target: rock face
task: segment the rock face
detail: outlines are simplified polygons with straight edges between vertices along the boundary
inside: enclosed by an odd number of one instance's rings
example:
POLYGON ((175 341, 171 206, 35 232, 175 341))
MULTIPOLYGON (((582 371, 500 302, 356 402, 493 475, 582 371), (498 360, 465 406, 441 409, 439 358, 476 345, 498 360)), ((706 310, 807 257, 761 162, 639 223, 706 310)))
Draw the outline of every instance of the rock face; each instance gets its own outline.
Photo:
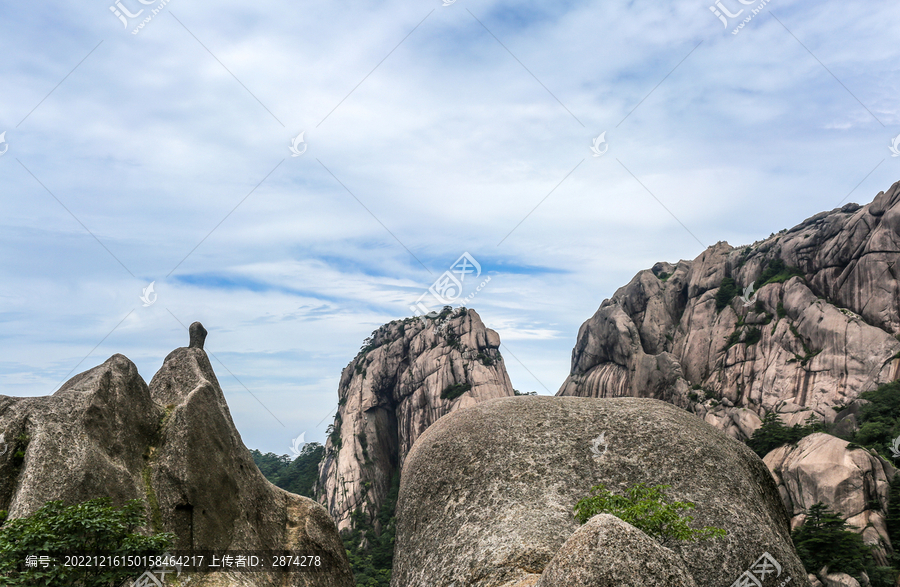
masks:
POLYGON ((339 406, 334 423, 334 431, 326 442, 326 456, 320 466, 317 493, 341 529, 351 528, 350 514, 357 506, 373 520, 388 493, 394 476, 398 474, 413 443, 435 421, 446 414, 488 399, 515 395, 499 350, 500 340, 496 332, 486 328, 475 310, 460 308, 453 311, 446 309, 437 319, 411 318, 386 324, 374 332, 360 352, 343 371, 339 386, 339 406))
MULTIPOLYGON (((728 536, 710 541, 676 544, 672 548, 698 586, 729 587, 766 552, 770 553, 797 586, 808 587, 808 579, 789 537, 789 520, 769 471, 753 451, 688 413, 661 401, 631 398, 603 399, 540 396, 495 399, 449 414, 424 432, 406 458, 397 509, 397 530, 392 587, 457 586, 504 587, 533 585, 542 572, 560 573, 575 562, 573 554, 581 542, 573 512, 574 504, 600 482, 617 493, 636 483, 672 485, 667 494, 673 499, 695 502, 694 525, 726 528, 728 536), (572 538, 571 550, 563 546, 572 538)), ((632 535, 633 553, 644 546, 632 535)), ((585 565, 604 555, 595 552, 585 565)), ((550 575, 542 585, 552 584, 550 575)))
POLYGON ((680 557, 636 528, 609 514, 600 514, 592 518, 569 538, 546 567, 537 583, 537 587, 657 587, 697 587, 680 557))
POLYGON ((0 457, 0 509, 8 509, 10 518, 25 517, 52 499, 70 504, 108 495, 116 505, 138 498, 147 506, 147 530, 173 532, 176 536, 176 549, 321 551, 328 561, 324 572, 289 574, 288 579, 262 574, 216 573, 196 576, 191 584, 204 587, 251 584, 265 586, 353 587, 354 582, 336 528, 323 507, 311 500, 284 491, 270 484, 259 472, 233 424, 228 407, 202 345, 205 332, 198 322, 191 329, 192 346, 173 350, 148 387, 132 362, 122 355, 114 355, 103 364, 70 379, 53 396, 26 398, 0 396, 0 426, 11 446, 0 457))
POLYGON ((900 377, 900 293, 900 181, 865 207, 852 204, 816 215, 793 228, 746 247, 735 248, 718 242, 692 261, 659 264, 636 275, 629 284, 615 292, 580 329, 572 356, 571 372, 557 395, 589 397, 655 397, 689 409, 741 440, 750 435, 766 412, 781 411, 790 424, 814 414, 818 420, 835 421, 833 406, 850 403, 862 392, 900 377), (724 305, 717 310, 717 296, 724 305))
POLYGON ((824 433, 817 433, 801 439, 796 446, 783 446, 767 454, 764 461, 772 473, 787 509, 792 518, 792 529, 799 527, 805 519, 805 510, 818 502, 823 502, 835 512, 840 512, 849 524, 860 530, 866 543, 877 547, 876 556, 882 565, 887 565, 887 557, 892 551, 886 528, 886 509, 884 505, 888 503, 889 481, 896 471, 892 465, 863 449, 847 449, 848 442, 824 433))

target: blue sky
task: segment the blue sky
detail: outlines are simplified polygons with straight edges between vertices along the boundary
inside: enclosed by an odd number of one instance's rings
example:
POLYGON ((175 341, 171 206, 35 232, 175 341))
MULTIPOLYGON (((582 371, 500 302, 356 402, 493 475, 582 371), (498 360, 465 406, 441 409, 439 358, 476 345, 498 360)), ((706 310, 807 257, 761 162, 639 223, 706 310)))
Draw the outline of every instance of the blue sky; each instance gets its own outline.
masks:
POLYGON ((209 331, 207 348, 246 445, 284 455, 297 435, 321 442, 337 401, 337 380, 368 334, 384 322, 411 315, 410 307, 465 251, 478 261, 488 282, 469 303, 500 334, 511 379, 518 390, 554 393, 567 375, 577 328, 619 287, 656 261, 690 259, 718 240, 744 245, 847 201, 865 203, 900 178, 900 161, 888 148, 900 132, 897 3, 722 0, 727 28, 705 0, 670 2, 355 2, 200 3, 189 0, 124 0, 86 5, 6 3, 0 6, 0 134, 0 338, 0 394, 25 396, 50 394, 66 378, 121 352, 133 360, 148 383, 168 352, 188 341, 183 326, 200 319, 209 331), (156 301, 145 307, 139 296, 152 281, 156 301), (590 146, 605 131, 602 156, 594 157, 590 146), (288 150, 302 131, 299 157, 288 150))

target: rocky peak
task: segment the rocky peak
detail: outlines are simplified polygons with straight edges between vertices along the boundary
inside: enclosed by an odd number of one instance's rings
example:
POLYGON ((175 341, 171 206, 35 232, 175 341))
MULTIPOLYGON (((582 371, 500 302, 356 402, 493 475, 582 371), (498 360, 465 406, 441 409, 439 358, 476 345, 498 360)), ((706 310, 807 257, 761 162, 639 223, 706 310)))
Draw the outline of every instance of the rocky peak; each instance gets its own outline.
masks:
POLYGON ((326 456, 320 466, 317 492, 341 530, 352 526, 350 515, 357 506, 372 519, 390 491, 392 480, 400 471, 412 444, 431 424, 444 415, 488 399, 515 395, 499 350, 500 340, 496 332, 486 327, 473 309, 447 307, 436 317, 409 318, 391 322, 380 327, 367 339, 357 355, 342 372, 338 391, 339 407, 326 444, 326 456))
POLYGON ((812 415, 830 423, 837 414, 831 407, 849 404, 862 392, 900 377, 900 283, 900 181, 865 206, 850 204, 812 217, 794 227, 747 246, 735 248, 721 241, 692 260, 657 264, 651 269, 639 272, 630 283, 616 291, 580 329, 572 356, 571 372, 557 394, 592 397, 634 396, 659 398, 689 409, 740 440, 751 434, 767 411, 780 411, 791 425, 812 415))
MULTIPOLYGON (((170 352, 148 387, 129 358, 116 354, 100 365, 70 379, 51 397, 0 397, 0 427, 11 445, 0 456, 0 509, 8 509, 10 519, 29 515, 51 499, 73 504, 108 495, 116 506, 134 498, 144 502, 147 522, 145 530, 173 532, 177 549, 321 551, 328 569, 315 574, 293 573, 288 577, 265 573, 253 574, 254 586, 352 587, 353 577, 335 526, 322 505, 272 486, 260 473, 233 423, 225 398, 202 346, 207 331, 197 322, 190 327, 191 345, 170 352)), ((247 574, 213 573, 191 577, 195 587, 234 587, 247 584, 247 574)))

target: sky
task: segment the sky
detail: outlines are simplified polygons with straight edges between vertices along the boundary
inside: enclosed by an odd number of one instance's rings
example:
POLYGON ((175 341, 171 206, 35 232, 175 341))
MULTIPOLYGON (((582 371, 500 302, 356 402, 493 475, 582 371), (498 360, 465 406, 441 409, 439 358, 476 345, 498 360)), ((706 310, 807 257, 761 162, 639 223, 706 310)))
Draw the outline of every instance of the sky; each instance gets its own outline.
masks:
POLYGON ((336 407, 339 375, 370 333, 385 322, 413 315, 417 303, 439 310, 430 287, 457 305, 444 277, 460 258, 477 262, 460 285, 468 306, 501 336, 506 365, 515 389, 553 395, 567 376, 578 327, 618 288, 655 262, 691 259, 718 241, 744 245, 848 202, 867 203, 900 178, 900 140, 899 3, 776 0, 570 1, 281 2, 126 0, 76 3, 6 1, 0 10, 0 395, 50 395, 67 379, 121 352, 133 361, 148 384, 170 350, 187 344, 189 323, 199 319, 209 332, 205 346, 246 446, 288 455, 294 438, 322 442, 336 407))

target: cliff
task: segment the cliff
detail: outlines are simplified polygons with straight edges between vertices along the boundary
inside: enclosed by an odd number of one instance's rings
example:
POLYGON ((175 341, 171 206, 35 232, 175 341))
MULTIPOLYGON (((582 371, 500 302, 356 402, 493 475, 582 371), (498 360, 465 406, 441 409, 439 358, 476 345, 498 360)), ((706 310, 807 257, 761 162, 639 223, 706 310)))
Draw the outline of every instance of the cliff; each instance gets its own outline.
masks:
POLYGON ((475 310, 463 308, 452 310, 446 308, 437 318, 409 318, 388 323, 377 329, 342 373, 338 390, 339 405, 331 433, 326 443, 326 455, 320 466, 317 494, 341 529, 351 528, 351 512, 358 507, 372 521, 389 492, 394 475, 399 474, 412 444, 432 424, 444 415, 489 399, 515 395, 499 350, 500 340, 496 332, 486 328, 475 310))

